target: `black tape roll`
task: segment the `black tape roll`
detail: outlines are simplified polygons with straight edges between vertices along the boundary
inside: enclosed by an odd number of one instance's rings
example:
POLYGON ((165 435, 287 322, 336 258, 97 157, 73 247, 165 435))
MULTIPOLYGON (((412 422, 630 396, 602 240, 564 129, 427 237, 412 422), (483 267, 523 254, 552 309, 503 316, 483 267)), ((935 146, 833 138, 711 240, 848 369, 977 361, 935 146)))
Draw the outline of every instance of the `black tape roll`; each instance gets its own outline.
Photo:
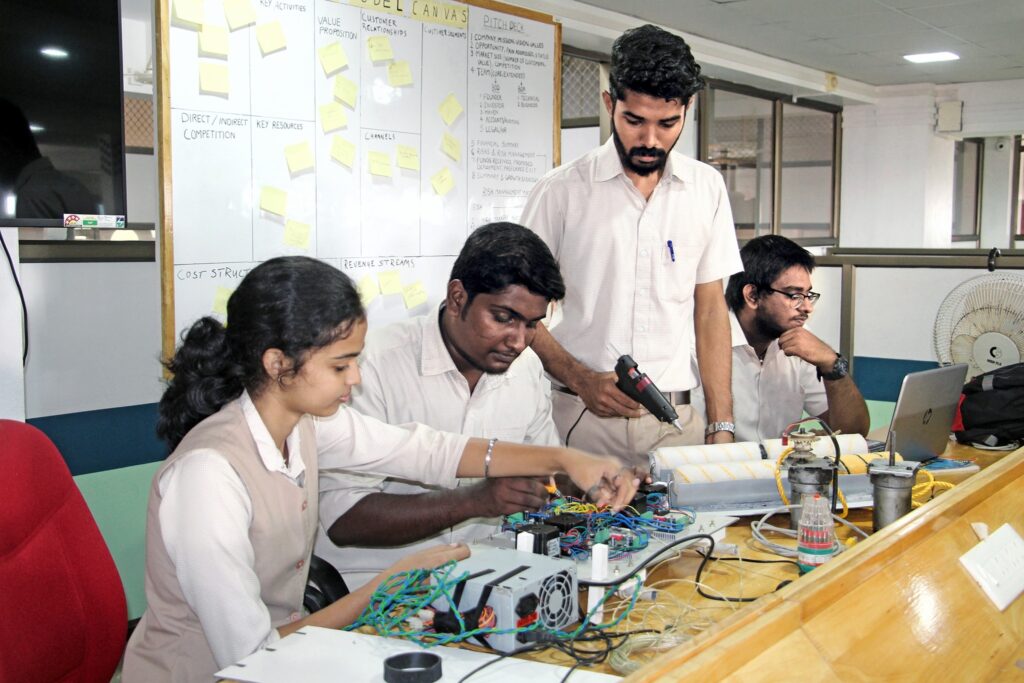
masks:
POLYGON ((388 657, 384 661, 384 680, 388 683, 432 683, 440 679, 442 675, 442 668, 441 659, 438 655, 427 652, 409 652, 388 657))

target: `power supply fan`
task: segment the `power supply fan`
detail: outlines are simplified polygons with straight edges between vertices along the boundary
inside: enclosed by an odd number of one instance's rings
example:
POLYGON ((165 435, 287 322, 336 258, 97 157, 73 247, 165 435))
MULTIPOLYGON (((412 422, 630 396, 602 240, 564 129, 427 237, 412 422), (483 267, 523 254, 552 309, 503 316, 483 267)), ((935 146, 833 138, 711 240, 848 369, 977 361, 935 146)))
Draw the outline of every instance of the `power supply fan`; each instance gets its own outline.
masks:
POLYGON ((975 277, 960 284, 947 295, 937 313, 933 335, 935 351, 941 364, 968 363, 968 378, 1004 366, 1020 362, 1024 355, 1024 276, 1008 273, 996 273, 975 277))
POLYGON ((576 605, 573 600, 574 582, 567 572, 563 571, 548 577, 542 584, 539 595, 538 618, 542 625, 548 629, 561 629, 577 620, 576 605))

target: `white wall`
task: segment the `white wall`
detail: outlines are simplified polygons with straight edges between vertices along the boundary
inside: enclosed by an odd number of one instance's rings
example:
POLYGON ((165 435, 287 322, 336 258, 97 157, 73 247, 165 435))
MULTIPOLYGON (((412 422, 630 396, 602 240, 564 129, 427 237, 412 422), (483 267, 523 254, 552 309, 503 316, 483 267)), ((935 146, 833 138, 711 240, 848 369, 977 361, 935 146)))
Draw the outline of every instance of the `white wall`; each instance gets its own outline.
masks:
POLYGON ((600 130, 598 126, 582 128, 562 128, 561 133, 561 163, 565 164, 573 161, 600 145, 600 130))
POLYGON ((15 281, 19 269, 18 252, 18 230, 14 228, 2 228, 0 233, 13 262, 14 270, 13 274, 5 255, 0 254, 0 418, 21 420, 25 420, 24 387, 24 376, 22 362, 23 339, 22 308, 15 281))
POLYGON ((938 88, 928 85, 878 87, 879 99, 875 104, 845 106, 843 118, 842 204, 840 230, 842 247, 939 248, 951 246, 951 228, 954 185, 953 160, 955 138, 987 137, 982 200, 982 247, 1011 247, 1012 147, 1010 135, 1024 133, 1024 81, 997 82, 960 84, 938 88), (963 127, 959 133, 939 135, 934 132, 937 101, 961 100, 963 104, 963 127))
POLYGON ((963 137, 985 137, 1017 135, 1024 132, 1024 79, 1004 81, 967 83, 954 85, 950 99, 959 99, 963 101, 963 129, 961 133, 963 137))
POLYGON ((988 272, 976 269, 944 269, 858 268, 856 279, 855 339, 854 344, 856 354, 881 358, 937 361, 933 341, 933 332, 936 315, 944 299, 960 283, 988 272))
POLYGON ((1017 155, 1012 137, 992 137, 985 140, 982 177, 980 248, 1012 248, 1011 222, 1013 218, 1013 169, 1017 155))
POLYGON ((132 223, 151 223, 155 225, 159 224, 158 207, 158 183, 157 158, 156 154, 147 155, 143 154, 125 154, 126 166, 127 220, 132 223))
POLYGON ((26 414, 28 418, 158 402, 162 390, 159 360, 161 339, 160 316, 160 285, 157 263, 33 263, 21 265, 22 281, 28 306, 31 336, 31 351, 25 375, 26 414))
POLYGON ((933 130, 935 121, 935 95, 932 86, 881 88, 883 95, 877 104, 848 106, 844 109, 840 235, 840 246, 874 248, 933 248, 949 246, 951 242, 953 175, 953 141, 936 136, 933 130))
POLYGON ((842 286, 842 267, 817 267, 812 274, 812 290, 821 293, 822 297, 815 306, 812 314, 807 323, 807 328, 837 351, 840 347, 840 327, 842 308, 841 292, 842 286))

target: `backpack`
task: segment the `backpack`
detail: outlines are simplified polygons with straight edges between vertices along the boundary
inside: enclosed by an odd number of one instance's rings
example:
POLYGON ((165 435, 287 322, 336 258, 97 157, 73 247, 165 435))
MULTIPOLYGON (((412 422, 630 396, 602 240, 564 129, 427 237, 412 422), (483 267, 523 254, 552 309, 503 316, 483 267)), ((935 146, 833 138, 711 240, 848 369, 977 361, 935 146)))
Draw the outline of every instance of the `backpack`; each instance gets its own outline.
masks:
POLYGON ((1024 363, 1016 363, 976 376, 965 384, 953 425, 954 435, 959 443, 973 443, 991 447, 1004 446, 1024 440, 1024 363))

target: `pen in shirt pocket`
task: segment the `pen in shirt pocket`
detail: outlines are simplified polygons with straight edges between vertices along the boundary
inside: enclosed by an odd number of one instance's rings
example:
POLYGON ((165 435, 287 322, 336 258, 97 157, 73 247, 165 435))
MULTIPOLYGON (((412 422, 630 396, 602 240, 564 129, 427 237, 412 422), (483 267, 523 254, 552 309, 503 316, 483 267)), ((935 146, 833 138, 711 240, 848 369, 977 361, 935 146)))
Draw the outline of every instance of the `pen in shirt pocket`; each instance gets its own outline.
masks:
POLYGON ((672 263, 676 260, 673 243, 672 239, 667 241, 667 246, 672 263))

